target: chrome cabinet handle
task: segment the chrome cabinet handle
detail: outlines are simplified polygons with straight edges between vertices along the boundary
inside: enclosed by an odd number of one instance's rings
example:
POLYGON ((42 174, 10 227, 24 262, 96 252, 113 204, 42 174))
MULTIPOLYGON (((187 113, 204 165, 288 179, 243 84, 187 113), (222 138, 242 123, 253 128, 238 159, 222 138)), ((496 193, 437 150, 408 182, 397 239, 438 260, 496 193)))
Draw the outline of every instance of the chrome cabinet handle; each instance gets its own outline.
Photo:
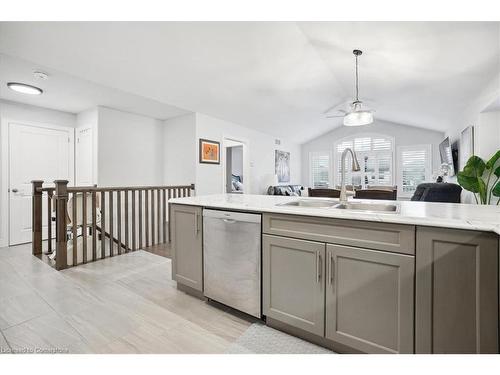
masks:
POLYGON ((331 284, 331 271, 332 273, 331 264, 331 253, 329 250, 327 253, 327 272, 328 284, 331 284))
POLYGON ((316 254, 316 279, 317 283, 319 283, 321 278, 320 267, 321 260, 321 256, 319 251, 317 251, 316 254))
POLYGON ((195 213, 195 217, 194 215, 195 220, 194 231, 195 236, 197 236, 199 231, 198 224, 198 213, 195 213))
POLYGON ((333 287, 334 283, 335 265, 335 263, 333 253, 330 253, 330 283, 333 287))

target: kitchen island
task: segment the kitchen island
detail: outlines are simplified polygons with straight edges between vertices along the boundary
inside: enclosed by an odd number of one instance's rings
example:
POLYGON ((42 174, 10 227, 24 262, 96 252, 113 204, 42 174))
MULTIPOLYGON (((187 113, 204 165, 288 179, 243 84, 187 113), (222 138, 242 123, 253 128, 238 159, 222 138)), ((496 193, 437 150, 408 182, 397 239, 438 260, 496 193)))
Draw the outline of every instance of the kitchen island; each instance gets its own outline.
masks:
POLYGON ((261 215, 261 229, 254 240, 262 244, 259 274, 261 278, 262 317, 268 325, 340 352, 383 353, 499 353, 499 257, 500 207, 401 201, 352 201, 348 207, 339 207, 338 201, 330 199, 274 196, 224 194, 173 199, 169 200, 173 256, 173 276, 180 289, 204 299, 204 275, 203 212, 207 209, 228 212, 251 213, 261 215))

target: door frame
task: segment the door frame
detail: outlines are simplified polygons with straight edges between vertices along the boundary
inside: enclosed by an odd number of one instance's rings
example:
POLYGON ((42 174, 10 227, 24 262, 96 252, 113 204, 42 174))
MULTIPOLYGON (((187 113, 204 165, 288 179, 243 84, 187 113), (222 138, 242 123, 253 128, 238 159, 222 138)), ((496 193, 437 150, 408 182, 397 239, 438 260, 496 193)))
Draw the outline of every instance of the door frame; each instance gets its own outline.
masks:
POLYGON ((222 147, 221 153, 222 169, 222 192, 226 192, 226 147, 228 142, 237 142, 242 144, 243 150, 243 174, 244 178, 243 187, 244 187, 243 194, 250 194, 250 173, 251 171, 249 147, 249 142, 247 139, 240 137, 234 137, 226 134, 222 136, 221 148, 222 147))
POLYGON ((0 157, 1 161, 0 204, 0 247, 9 246, 10 240, 10 201, 9 197, 10 175, 10 124, 15 124, 57 130, 62 130, 73 129, 69 132, 70 140, 69 144, 70 150, 70 175, 69 184, 72 185, 75 179, 75 127, 57 125, 49 123, 19 120, 7 117, 0 117, 0 157))

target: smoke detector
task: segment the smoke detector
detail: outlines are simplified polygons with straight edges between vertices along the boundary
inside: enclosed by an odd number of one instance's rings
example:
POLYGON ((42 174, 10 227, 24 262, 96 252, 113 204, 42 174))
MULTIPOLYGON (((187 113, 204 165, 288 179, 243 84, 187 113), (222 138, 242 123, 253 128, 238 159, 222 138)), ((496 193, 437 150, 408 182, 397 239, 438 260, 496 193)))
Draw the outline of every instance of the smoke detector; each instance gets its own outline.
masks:
POLYGON ((33 74, 35 78, 42 80, 47 80, 49 77, 50 76, 46 73, 41 71, 34 71, 33 74))

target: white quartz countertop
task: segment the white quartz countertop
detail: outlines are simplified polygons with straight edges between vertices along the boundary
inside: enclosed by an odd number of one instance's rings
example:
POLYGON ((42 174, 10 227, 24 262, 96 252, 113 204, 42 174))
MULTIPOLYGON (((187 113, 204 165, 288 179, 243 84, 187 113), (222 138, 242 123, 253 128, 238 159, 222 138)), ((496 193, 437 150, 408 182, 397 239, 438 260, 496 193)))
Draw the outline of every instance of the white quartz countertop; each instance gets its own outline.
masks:
POLYGON ((500 206, 486 206, 467 204, 441 203, 402 201, 374 201, 362 200, 366 202, 383 203, 383 202, 401 205, 398 213, 371 213, 331 208, 320 208, 285 206, 276 205, 299 199, 309 199, 316 200, 325 198, 294 197, 263 195, 237 194, 219 194, 170 199, 168 203, 173 203, 198 206, 217 209, 237 210, 266 213, 292 214, 296 215, 347 219, 428 226, 486 231, 494 232, 500 235, 500 206))

